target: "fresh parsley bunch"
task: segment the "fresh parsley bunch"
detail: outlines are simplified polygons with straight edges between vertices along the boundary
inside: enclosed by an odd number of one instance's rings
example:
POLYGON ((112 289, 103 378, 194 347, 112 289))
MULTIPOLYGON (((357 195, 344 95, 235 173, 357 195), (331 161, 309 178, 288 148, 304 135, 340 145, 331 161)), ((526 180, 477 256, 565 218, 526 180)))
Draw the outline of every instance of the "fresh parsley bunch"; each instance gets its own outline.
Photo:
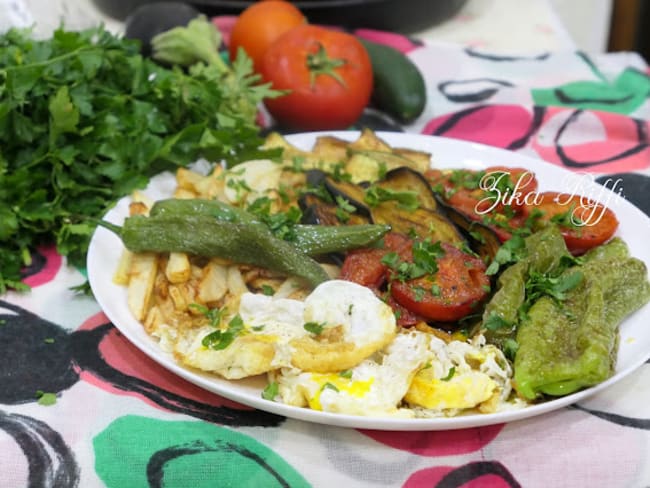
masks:
MULTIPOLYGON (((100 217, 120 198, 138 188, 143 188, 154 174, 188 164, 202 157, 212 161, 239 161, 255 156, 261 141, 255 119, 257 106, 263 98, 275 94, 252 72, 252 62, 245 56, 239 56, 232 66, 221 63, 198 62, 188 69, 162 66, 140 55, 138 42, 121 38, 98 26, 78 33, 59 28, 49 40, 34 40, 28 30, 13 29, 0 36, 0 295, 9 288, 28 289, 21 281, 21 269, 30 263, 31 253, 38 245, 56 242, 58 251, 73 265, 83 266, 90 237, 95 226, 87 217, 100 217)), ((213 42, 220 40, 213 32, 213 42)))

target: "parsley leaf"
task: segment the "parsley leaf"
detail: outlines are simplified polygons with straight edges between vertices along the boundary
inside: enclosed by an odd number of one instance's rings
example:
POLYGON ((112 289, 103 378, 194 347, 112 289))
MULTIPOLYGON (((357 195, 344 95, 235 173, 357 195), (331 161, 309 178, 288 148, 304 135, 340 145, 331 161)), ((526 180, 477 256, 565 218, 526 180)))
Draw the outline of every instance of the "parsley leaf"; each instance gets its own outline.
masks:
POLYGON ((235 339, 239 334, 245 330, 244 324, 242 319, 239 315, 235 315, 230 321, 226 330, 217 330, 205 336, 202 341, 202 345, 207 348, 214 350, 222 350, 228 347, 235 339))
POLYGON ((452 366, 445 377, 440 378, 441 381, 449 381, 454 377, 455 373, 456 370, 454 366, 452 366))
POLYGON ((22 280, 21 270, 32 263, 30 254, 38 245, 54 243, 72 266, 85 267, 86 250, 96 225, 86 217, 100 218, 119 198, 145 186, 154 174, 188 165, 200 158, 229 164, 270 154, 259 149, 262 141, 255 119, 259 102, 264 98, 279 94, 260 82, 248 57, 240 55, 226 70, 213 64, 199 63, 186 70, 164 67, 140 55, 138 42, 112 34, 101 26, 76 32, 57 29, 49 39, 33 39, 29 30, 11 29, 0 35, 0 94, 0 117, 3 127, 0 137, 0 295, 8 289, 29 290, 22 280))
POLYGON ((376 185, 371 185, 366 191, 364 197, 364 201, 373 208, 383 202, 390 201, 397 201, 400 205, 402 207, 408 210, 416 210, 419 206, 419 200, 417 192, 408 190, 403 190, 399 191, 381 187, 376 185))
POLYGON ((526 248, 524 238, 520 235, 515 234, 508 240, 499 247, 493 260, 487 268, 486 273, 489 276, 497 274, 501 267, 514 263, 526 256, 526 248))
POLYGON ((306 322, 303 326, 304 329, 309 332, 315 335, 319 335, 323 332, 325 325, 324 323, 310 322, 306 322))
POLYGON ((44 406, 51 406, 57 403, 57 397, 55 393, 50 393, 39 390, 36 392, 37 402, 38 404, 44 406))
POLYGON ((277 382, 270 382, 263 390, 261 395, 263 399, 273 401, 278 394, 279 392, 279 386, 277 382))

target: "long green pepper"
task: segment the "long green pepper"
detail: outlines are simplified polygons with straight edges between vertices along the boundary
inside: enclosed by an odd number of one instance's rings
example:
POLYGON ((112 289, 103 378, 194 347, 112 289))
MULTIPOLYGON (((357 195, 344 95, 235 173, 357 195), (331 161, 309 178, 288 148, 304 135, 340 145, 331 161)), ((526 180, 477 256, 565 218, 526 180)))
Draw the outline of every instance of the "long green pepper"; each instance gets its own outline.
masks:
MULTIPOLYGON (((295 239, 289 242, 299 251, 309 256, 315 256, 367 246, 377 241, 390 230, 390 226, 381 224, 344 225, 338 226, 305 225, 298 224, 293 227, 295 239)), ((196 199, 172 199, 157 200, 150 210, 150 216, 169 215, 199 215, 212 218, 220 222, 245 223, 261 223, 257 216, 243 209, 231 206, 218 200, 196 199)))
POLYGON ((324 269, 313 259, 300 252, 289 243, 273 236, 265 225, 258 223, 245 223, 219 222, 213 218, 199 215, 158 215, 148 217, 137 215, 126 218, 121 228, 103 221, 100 224, 118 234, 126 248, 133 252, 181 252, 204 257, 219 257, 241 264, 249 264, 305 279, 310 285, 315 286, 329 279, 324 269))

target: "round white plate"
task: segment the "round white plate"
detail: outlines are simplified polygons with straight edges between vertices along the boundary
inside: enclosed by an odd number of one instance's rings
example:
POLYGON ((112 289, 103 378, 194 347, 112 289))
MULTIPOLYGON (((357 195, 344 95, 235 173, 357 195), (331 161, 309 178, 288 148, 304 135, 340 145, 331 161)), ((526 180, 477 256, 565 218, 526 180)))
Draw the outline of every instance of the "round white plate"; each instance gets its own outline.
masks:
MULTIPOLYGON (((243 404, 287 417, 325 424, 347 427, 384 430, 441 430, 467 428, 508 422, 543 414, 579 401, 617 382, 643 364, 650 356, 650 304, 628 317, 620 326, 620 344, 615 374, 611 378, 595 387, 567 396, 517 410, 491 414, 479 414, 437 419, 402 419, 367 417, 325 413, 308 409, 289 406, 263 399, 260 392, 267 382, 265 378, 230 381, 182 367, 168 354, 162 351, 155 340, 147 335, 142 325, 133 318, 127 307, 126 288, 113 283, 112 278, 123 247, 119 238, 105 228, 98 228, 91 241, 87 262, 88 277, 95 297, 109 319, 134 345, 159 364, 183 378, 207 390, 243 404)), ((463 168, 480 169, 495 165, 527 168, 537 175, 541 190, 575 191, 606 204, 615 211, 620 223, 617 233, 628 243, 632 255, 643 260, 650 266, 650 218, 619 195, 620 188, 613 181, 606 188, 593 182, 593 178, 587 175, 578 175, 540 160, 488 146, 451 139, 413 134, 379 132, 378 135, 392 146, 423 150, 431 153, 433 166, 440 168, 463 168)), ((153 178, 145 193, 154 199, 169 197, 175 186, 175 178, 169 172, 153 178)), ((128 214, 129 198, 124 198, 104 218, 119 225, 128 214)), ((304 149, 310 149, 318 133, 306 133, 288 136, 290 142, 304 149)), ((351 140, 358 138, 358 132, 330 132, 329 134, 351 140)))

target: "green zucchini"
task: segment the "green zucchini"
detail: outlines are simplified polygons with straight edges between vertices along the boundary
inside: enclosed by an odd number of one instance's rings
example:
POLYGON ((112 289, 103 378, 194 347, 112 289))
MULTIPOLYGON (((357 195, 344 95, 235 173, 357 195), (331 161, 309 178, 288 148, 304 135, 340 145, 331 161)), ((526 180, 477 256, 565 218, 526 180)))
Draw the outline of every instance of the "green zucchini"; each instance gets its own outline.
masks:
POLYGON ((372 99, 376 107, 404 124, 412 122, 421 115, 426 105, 426 88, 423 76, 416 65, 405 55, 396 49, 389 46, 372 42, 364 39, 360 39, 367 51, 371 60, 374 82, 372 99))

